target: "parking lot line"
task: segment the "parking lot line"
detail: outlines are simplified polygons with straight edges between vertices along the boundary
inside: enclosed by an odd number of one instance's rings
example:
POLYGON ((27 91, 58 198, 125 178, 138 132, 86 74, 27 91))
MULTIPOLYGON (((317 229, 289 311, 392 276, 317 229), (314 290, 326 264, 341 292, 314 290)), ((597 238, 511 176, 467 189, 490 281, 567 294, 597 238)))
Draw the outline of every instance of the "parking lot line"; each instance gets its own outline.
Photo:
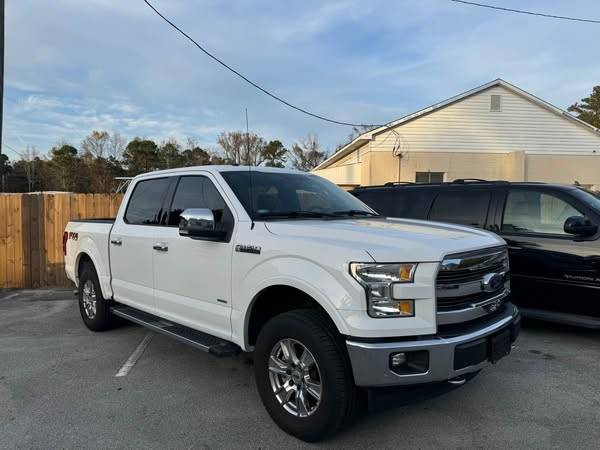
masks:
POLYGON ((143 339, 136 348, 114 377, 126 377, 141 356, 152 339, 153 333, 147 333, 143 339))

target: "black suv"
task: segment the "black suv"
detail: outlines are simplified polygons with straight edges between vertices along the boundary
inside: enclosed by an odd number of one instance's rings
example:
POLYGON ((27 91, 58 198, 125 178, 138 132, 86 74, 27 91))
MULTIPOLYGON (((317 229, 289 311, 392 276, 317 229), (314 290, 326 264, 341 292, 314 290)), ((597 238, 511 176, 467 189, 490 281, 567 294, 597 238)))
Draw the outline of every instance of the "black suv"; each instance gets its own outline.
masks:
POLYGON ((448 222, 483 228, 499 234, 508 244, 511 267, 511 282, 514 301, 526 316, 596 328, 600 327, 600 198, 577 186, 537 183, 516 183, 501 181, 458 180, 449 183, 427 184, 397 183, 353 189, 352 193, 379 213, 387 216, 448 222))

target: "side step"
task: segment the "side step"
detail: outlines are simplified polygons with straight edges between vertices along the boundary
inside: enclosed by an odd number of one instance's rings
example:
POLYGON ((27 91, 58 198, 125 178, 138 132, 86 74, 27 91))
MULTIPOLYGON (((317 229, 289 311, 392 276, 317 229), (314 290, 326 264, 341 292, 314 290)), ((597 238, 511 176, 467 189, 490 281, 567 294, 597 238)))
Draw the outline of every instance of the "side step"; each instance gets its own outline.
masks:
POLYGON ((205 352, 218 356, 233 356, 239 354, 241 350, 240 347, 233 343, 225 340, 175 323, 159 317, 128 306, 119 305, 111 307, 111 313, 157 332, 171 337, 205 352))
POLYGON ((600 329, 600 318, 598 317, 587 316, 565 313, 518 307, 523 317, 568 325, 594 329, 600 329))

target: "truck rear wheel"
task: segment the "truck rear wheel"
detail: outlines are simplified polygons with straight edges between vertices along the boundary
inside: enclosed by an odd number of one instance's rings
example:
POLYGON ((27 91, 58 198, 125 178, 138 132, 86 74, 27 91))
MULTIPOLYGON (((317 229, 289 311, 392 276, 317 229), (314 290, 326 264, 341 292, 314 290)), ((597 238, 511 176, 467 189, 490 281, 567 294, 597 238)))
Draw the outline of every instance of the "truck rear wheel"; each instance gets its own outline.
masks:
POLYGON ((343 340, 327 319, 319 311, 309 310, 296 310, 278 315, 269 321, 260 332, 255 348, 255 376, 259 393, 265 407, 272 418, 283 430, 305 441, 317 441, 335 433, 355 416, 359 395, 358 389, 354 384, 352 373, 343 340))
POLYGON ((97 274, 93 265, 89 263, 85 263, 81 270, 79 278, 78 295, 78 300, 80 312, 85 325, 91 330, 96 331, 102 331, 114 327, 114 318, 110 312, 109 306, 109 302, 103 297, 97 274))

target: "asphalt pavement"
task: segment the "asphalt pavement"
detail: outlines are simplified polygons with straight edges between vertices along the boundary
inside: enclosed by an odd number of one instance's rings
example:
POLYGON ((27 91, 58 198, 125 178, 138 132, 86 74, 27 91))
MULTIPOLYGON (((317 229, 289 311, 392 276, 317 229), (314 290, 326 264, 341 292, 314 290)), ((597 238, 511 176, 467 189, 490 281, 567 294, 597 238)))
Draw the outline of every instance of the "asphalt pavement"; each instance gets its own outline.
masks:
MULTIPOLYGON (((219 359, 138 326, 126 325, 107 332, 94 333, 84 328, 71 290, 0 291, 0 448, 281 448, 310 446, 282 432, 271 420, 261 404, 254 382, 251 355, 219 359), (142 351, 128 372, 122 368, 143 341, 142 351)), ((600 441, 600 332, 535 322, 525 322, 521 337, 511 355, 483 371, 464 386, 441 395, 420 395, 364 415, 353 427, 329 440, 309 447, 363 448, 598 448, 600 441)))

